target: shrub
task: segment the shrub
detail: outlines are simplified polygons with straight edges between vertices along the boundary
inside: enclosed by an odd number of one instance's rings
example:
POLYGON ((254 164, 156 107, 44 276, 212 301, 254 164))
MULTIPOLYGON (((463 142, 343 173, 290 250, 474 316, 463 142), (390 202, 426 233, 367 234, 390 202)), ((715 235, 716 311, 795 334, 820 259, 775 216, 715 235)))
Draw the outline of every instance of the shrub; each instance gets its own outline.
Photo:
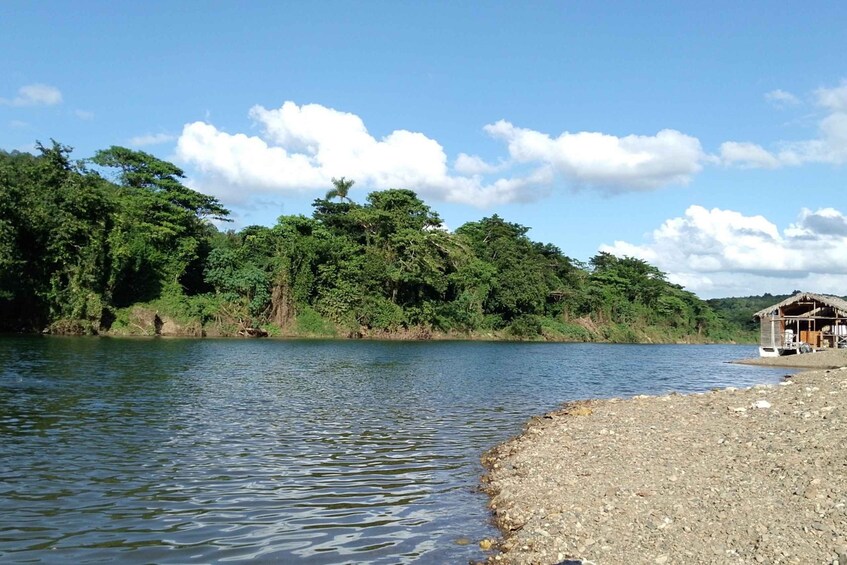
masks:
POLYGON ((333 324, 329 321, 320 316, 319 312, 308 306, 304 306, 300 311, 295 322, 295 330, 298 335, 322 337, 332 337, 336 335, 336 330, 333 324))
POLYGON ((542 330, 542 326, 540 318, 534 315, 525 315, 517 318, 508 326, 506 332, 512 337, 520 339, 531 339, 539 337, 542 330))
POLYGON ((377 296, 367 297, 360 309, 358 318, 361 325, 373 329, 387 331, 392 331, 396 330, 404 324, 405 317, 402 308, 385 298, 377 296))

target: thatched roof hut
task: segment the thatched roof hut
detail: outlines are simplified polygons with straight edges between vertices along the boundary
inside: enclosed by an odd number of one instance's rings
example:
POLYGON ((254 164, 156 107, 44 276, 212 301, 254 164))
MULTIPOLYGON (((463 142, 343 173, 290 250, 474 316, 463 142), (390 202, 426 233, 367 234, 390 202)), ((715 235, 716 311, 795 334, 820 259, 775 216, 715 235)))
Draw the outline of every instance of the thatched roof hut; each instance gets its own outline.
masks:
POLYGON ((754 314, 754 319, 759 319, 761 324, 760 341, 760 353, 764 356, 773 356, 829 348, 847 348, 847 300, 834 296, 802 292, 754 314))

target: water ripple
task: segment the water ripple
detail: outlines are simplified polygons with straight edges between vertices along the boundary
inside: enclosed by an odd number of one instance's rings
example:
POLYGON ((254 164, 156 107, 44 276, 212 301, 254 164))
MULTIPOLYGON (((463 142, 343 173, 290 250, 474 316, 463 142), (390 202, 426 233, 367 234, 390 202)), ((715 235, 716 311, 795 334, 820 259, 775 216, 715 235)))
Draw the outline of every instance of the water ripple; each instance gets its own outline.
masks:
POLYGON ((724 360, 754 354, 753 347, 665 347, 541 344, 420 343, 6 338, 0 340, 0 558, 5 562, 34 561, 92 563, 108 561, 174 563, 224 561, 331 563, 456 563, 485 557, 476 545, 456 545, 456 538, 480 539, 494 535, 482 495, 477 492, 482 451, 516 433, 527 418, 573 398, 696 390, 776 380, 782 371, 722 364, 724 360))

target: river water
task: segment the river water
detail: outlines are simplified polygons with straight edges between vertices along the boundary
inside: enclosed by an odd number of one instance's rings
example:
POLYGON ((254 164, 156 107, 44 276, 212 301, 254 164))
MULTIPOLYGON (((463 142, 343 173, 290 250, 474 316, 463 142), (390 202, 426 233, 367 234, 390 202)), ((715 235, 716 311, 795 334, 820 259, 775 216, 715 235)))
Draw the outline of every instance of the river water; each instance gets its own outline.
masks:
POLYGON ((728 360, 756 355, 753 346, 673 346, 519 343, 136 339, 8 337, 0 339, 0 562, 196 563, 245 560, 274 563, 463 563, 486 556, 475 542, 497 534, 490 524, 486 497, 478 492, 481 452, 519 432, 525 420, 571 399, 700 390, 777 381, 786 370, 726 364, 728 360))

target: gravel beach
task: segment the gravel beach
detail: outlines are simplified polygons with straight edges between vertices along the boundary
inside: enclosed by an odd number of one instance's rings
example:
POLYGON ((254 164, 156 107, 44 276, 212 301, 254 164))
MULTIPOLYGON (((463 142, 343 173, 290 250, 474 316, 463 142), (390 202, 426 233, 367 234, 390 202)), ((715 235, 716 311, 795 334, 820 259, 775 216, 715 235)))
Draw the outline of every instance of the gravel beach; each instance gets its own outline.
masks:
MULTIPOLYGON (((786 378, 781 384, 741 390, 728 389, 699 394, 582 401, 530 421, 523 434, 491 450, 482 459, 489 473, 483 479, 495 520, 504 537, 489 562, 518 564, 591 563, 599 564, 660 563, 782 563, 847 565, 847 367, 812 371, 786 378)), ((822 357, 807 362, 831 363, 822 357)), ((819 354, 796 356, 812 358, 819 354)))

